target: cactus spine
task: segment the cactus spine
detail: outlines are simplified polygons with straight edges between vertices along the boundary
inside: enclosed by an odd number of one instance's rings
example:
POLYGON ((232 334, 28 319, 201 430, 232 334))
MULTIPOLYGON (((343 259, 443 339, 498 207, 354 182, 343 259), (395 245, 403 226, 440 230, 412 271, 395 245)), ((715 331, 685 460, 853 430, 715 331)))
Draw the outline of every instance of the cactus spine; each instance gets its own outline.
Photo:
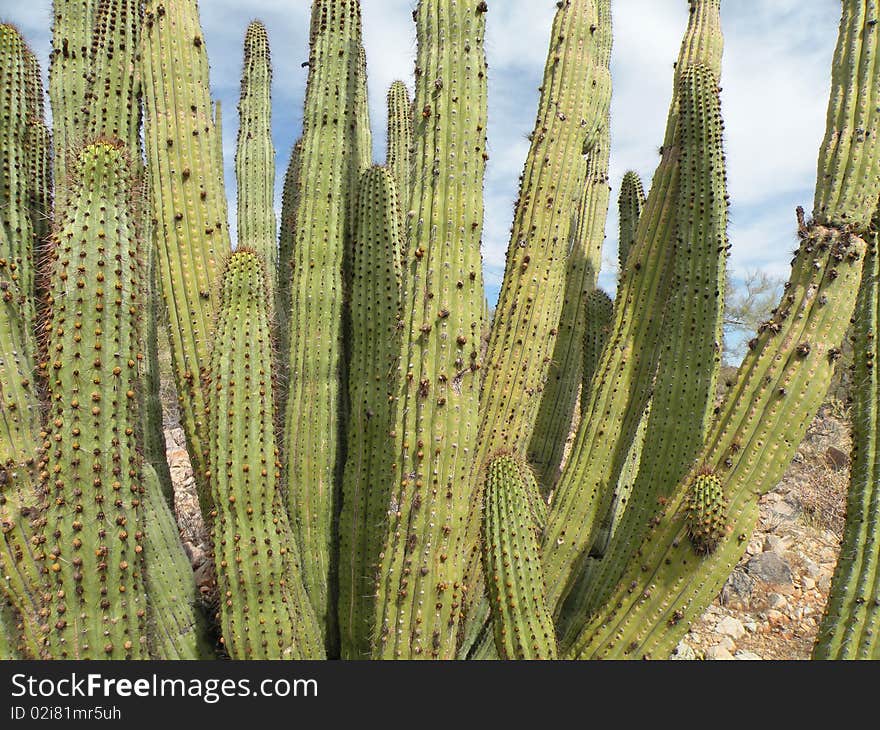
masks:
POLYGON ((213 504, 213 539, 220 597, 220 624, 225 648, 234 659, 314 659, 323 657, 321 633, 302 583, 301 566, 280 491, 281 467, 275 434, 275 418, 271 376, 272 358, 267 273, 260 255, 250 249, 240 248, 228 257, 223 279, 216 339, 208 382, 210 386, 210 433, 214 441, 211 450, 211 485, 213 504))
POLYGON ((238 185, 238 242, 257 251, 266 261, 270 275, 269 285, 273 298, 276 287, 277 255, 277 240, 274 202, 275 154, 271 131, 271 89, 272 75, 268 34, 263 24, 252 20, 247 29, 244 42, 244 64, 241 83, 238 142, 235 160, 238 185))
POLYGON ((209 512, 210 500, 206 485, 205 397, 200 380, 209 363, 217 258, 230 249, 225 194, 222 184, 222 169, 217 169, 213 108, 209 94, 208 63, 195 0, 167 3, 150 0, 146 5, 144 24, 144 45, 141 68, 145 92, 145 131, 153 236, 157 248, 162 291, 168 313, 173 367, 183 424, 193 464, 203 514, 209 512))
POLYGON ((508 456, 497 456, 489 466, 484 500, 483 537, 483 556, 487 587, 491 602, 496 646, 503 659, 556 659, 556 632, 545 600, 537 533, 531 500, 517 462, 508 456))
POLYGON ((452 0, 421 0, 415 14, 418 38, 414 168, 425 172, 412 178, 411 209, 407 231, 406 292, 425 292, 408 298, 404 313, 400 395, 396 403, 394 488, 378 584, 375 658, 451 658, 455 656, 456 626, 461 608, 463 562, 455 538, 469 511, 469 478, 477 428, 480 384, 477 374, 484 298, 480 245, 484 207, 482 189, 486 161, 487 86, 485 52, 485 4, 452 0))
POLYGON ((350 659, 369 658, 375 614, 375 588, 377 564, 382 548, 390 494, 390 478, 395 457, 389 436, 394 420, 394 401, 401 337, 398 325, 401 319, 402 267, 401 259, 403 233, 394 175, 386 168, 372 167, 362 177, 358 206, 357 227, 352 254, 351 317, 351 352, 349 368, 349 393, 350 403, 347 456, 343 480, 342 509, 340 520, 340 562, 339 615, 342 657, 350 659))
POLYGON ((48 371, 50 406, 43 487, 49 497, 45 549, 52 590, 49 616, 51 645, 57 656, 68 658, 139 658, 147 656, 143 570, 142 462, 137 447, 137 392, 139 385, 138 317, 142 284, 135 228, 131 213, 130 162, 121 149, 109 142, 98 142, 83 148, 69 200, 60 217, 52 254, 51 324, 48 371))

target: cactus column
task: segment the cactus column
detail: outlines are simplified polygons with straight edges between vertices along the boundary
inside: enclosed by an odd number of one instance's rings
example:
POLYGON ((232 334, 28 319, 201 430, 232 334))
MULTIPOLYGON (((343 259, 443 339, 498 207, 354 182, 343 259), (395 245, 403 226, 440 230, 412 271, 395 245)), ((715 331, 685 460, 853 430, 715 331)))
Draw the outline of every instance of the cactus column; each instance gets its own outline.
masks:
POLYGON ((146 116, 145 133, 153 233, 157 248, 161 286, 168 313, 173 367, 183 424, 204 514, 211 504, 206 486, 205 399, 200 380, 209 363, 217 259, 230 249, 225 194, 216 151, 212 104, 209 93, 208 63, 195 0, 183 0, 172 3, 151 0, 146 5, 142 62, 146 116))
POLYGON ((49 617, 52 654, 60 658, 146 658, 146 602, 142 561, 143 525, 141 502, 144 493, 141 459, 138 449, 137 391, 139 386, 138 320, 142 287, 137 237, 129 203, 131 194, 130 161, 122 150, 104 141, 87 146, 79 156, 76 187, 60 216, 52 256, 51 324, 48 370, 50 405, 43 486, 49 498, 45 548, 52 589, 49 617))
POLYGON ((402 302, 402 224, 394 177, 387 168, 373 167, 362 175, 355 240, 352 253, 349 385, 350 413, 340 521, 339 621, 342 659, 369 658, 375 614, 375 585, 377 565, 382 548, 391 486, 390 476, 395 457, 389 434, 394 422, 394 399, 400 354, 402 302))
POLYGON ((214 506, 212 533, 220 596, 219 622, 225 647, 234 659, 316 659, 324 657, 321 633, 302 582, 300 561, 280 489, 281 467, 275 434, 275 418, 271 376, 271 335, 269 325, 269 294, 265 264, 255 251, 241 247, 227 259, 222 286, 216 341, 208 382, 210 386, 211 486, 214 506))
POLYGON ((413 136, 413 110, 409 92, 403 81, 395 81, 390 86, 387 97, 388 116, 387 125, 387 145, 386 166, 393 173, 398 191, 401 196, 401 210, 409 211, 408 198, 410 188, 413 136))
POLYGON ((306 588, 330 648, 336 644, 332 587, 335 583, 336 563, 335 530, 344 441, 344 361, 343 323, 345 250, 361 161, 358 123, 364 116, 363 78, 359 69, 361 41, 360 4, 355 0, 315 0, 312 11, 309 69, 299 161, 299 194, 295 214, 295 238, 291 276, 290 345, 285 437, 286 478, 289 512, 301 554, 306 588))
POLYGON ((393 435, 396 459, 385 547, 378 580, 374 658, 451 658, 455 656, 456 625, 461 607, 463 562, 455 542, 469 512, 470 474, 477 430, 480 383, 477 375, 484 296, 480 252, 483 211, 482 189, 486 158, 487 84, 484 45, 486 3, 455 0, 421 0, 415 15, 418 39, 414 170, 407 236, 406 291, 411 293, 404 313, 400 387, 393 435))
POLYGON ((247 28, 244 44, 244 64, 241 83, 238 142, 235 160, 238 189, 238 244, 255 249, 266 261, 270 277, 269 286, 273 298, 276 287, 277 253, 277 239, 274 203, 275 155, 271 131, 271 86, 272 76, 268 35, 262 23, 253 20, 247 28))

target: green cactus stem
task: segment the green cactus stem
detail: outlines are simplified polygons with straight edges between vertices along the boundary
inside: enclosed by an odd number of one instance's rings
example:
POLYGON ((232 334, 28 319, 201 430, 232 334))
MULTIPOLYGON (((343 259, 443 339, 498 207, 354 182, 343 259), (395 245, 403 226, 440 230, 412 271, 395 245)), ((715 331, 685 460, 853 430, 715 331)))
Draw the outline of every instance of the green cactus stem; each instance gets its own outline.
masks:
POLYGON ((94 8, 92 15, 92 36, 89 46, 87 67, 88 71, 83 110, 85 118, 81 131, 89 140, 104 137, 124 141, 128 150, 140 150, 141 106, 140 76, 135 71, 139 51, 143 5, 141 0, 101 0, 90 3, 94 8))
POLYGON ((244 59, 239 106, 239 122, 238 141, 235 161, 238 186, 238 243, 258 251, 266 262, 270 273, 270 291, 274 297, 277 262, 277 238, 274 202, 275 154, 271 129, 271 89, 272 75, 268 34, 264 25, 258 21, 252 21, 247 28, 244 43, 244 59))
POLYGON ((200 380, 209 363, 209 349, 212 337, 217 257, 230 250, 225 193, 222 184, 222 167, 218 167, 213 108, 209 94, 208 63, 195 0, 170 3, 151 0, 146 5, 141 70, 143 77, 146 119, 145 130, 153 235, 158 254, 161 287, 168 314, 173 371, 179 399, 181 417, 193 465, 203 513, 209 512, 210 500, 206 484, 205 397, 200 380))
POLYGON ((484 51, 486 4, 460 0, 421 0, 415 14, 418 40, 413 169, 423 171, 414 176, 407 230, 406 291, 425 293, 408 298, 404 314, 399 396, 394 434, 396 467, 377 593, 376 658, 454 658, 462 594, 463 557, 455 540, 469 512, 469 479, 476 440, 480 385, 479 375, 484 295, 480 250, 484 208, 482 190, 486 159, 487 71, 484 51))
POLYGON ((207 638, 207 626, 197 602, 197 592, 192 568, 181 544, 174 515, 167 503, 158 476, 152 466, 148 464, 144 466, 145 493, 143 502, 145 531, 144 550, 145 578, 148 598, 147 613, 150 658, 162 660, 193 660, 214 658, 207 638))
POLYGON ((645 205, 646 199, 642 182, 638 174, 633 171, 629 171, 624 175, 618 200, 619 220, 618 271, 620 277, 626 268, 629 254, 635 242, 639 222, 645 205))
POLYGON ((568 256, 565 288, 556 342, 528 452, 529 463, 536 469, 543 493, 550 493, 557 480, 583 380, 584 338, 588 326, 585 300, 596 286, 601 260, 610 195, 608 172, 610 152, 610 108, 608 117, 603 122, 603 129, 587 156, 587 173, 577 216, 570 233, 572 243, 568 256))
POLYGON ((18 620, 13 607, 0 595, 0 661, 21 660, 23 657, 19 648, 18 627, 18 620))
POLYGON ((393 173, 401 200, 401 210, 408 211, 409 193, 410 187, 413 138, 413 109, 409 91, 403 81, 395 81, 390 86, 387 97, 388 110, 386 167, 393 173))
POLYGON ((403 232, 394 176, 387 168, 373 167, 363 174, 359 198, 357 229, 352 253, 351 330, 349 373, 350 415, 340 523, 339 619, 342 659, 369 659, 375 619, 375 589, 377 566, 384 539, 390 493, 390 476, 395 457, 389 435, 394 423, 394 402, 401 336, 402 246, 403 232))
POLYGON ((549 602, 559 611, 563 597, 569 591, 583 557, 595 541, 597 528, 613 501, 614 491, 650 396, 664 330, 662 322, 670 290, 681 165, 682 140, 679 125, 678 88, 687 68, 702 63, 717 80, 720 73, 721 37, 719 0, 692 0, 692 9, 676 70, 676 78, 663 155, 643 213, 628 267, 621 282, 608 346, 604 349, 569 459, 558 484, 544 540, 544 564, 549 602))
POLYGON ((551 615, 545 600, 538 543, 532 505, 517 462, 509 456, 498 456, 490 463, 484 497, 483 537, 484 570, 491 603, 496 646, 501 657, 507 659, 555 659, 557 655, 555 632, 551 615))
POLYGON ((320 629, 302 582, 301 566, 280 490, 281 467, 275 433, 275 418, 271 374, 272 361, 267 274, 264 262, 257 252, 241 247, 228 257, 223 278, 216 339, 208 382, 210 386, 211 486, 214 506, 212 533, 220 599, 219 623, 225 648, 233 659, 318 659, 324 656, 320 629))
POLYGON ((295 235, 290 290, 288 397, 285 412, 285 443, 287 499, 295 536, 302 555, 305 585, 330 649, 336 644, 335 612, 330 589, 336 585, 337 559, 335 543, 345 430, 344 411, 344 267, 359 174, 365 158, 361 146, 365 96, 361 49, 361 22, 359 1, 315 0, 312 10, 309 69, 303 120, 302 150, 299 159, 299 194, 295 212, 295 235))
POLYGON ((877 251, 877 232, 871 238, 854 318, 853 339, 856 353, 853 382, 858 384, 853 390, 853 442, 851 483, 847 503, 847 521, 840 557, 835 572, 828 604, 813 655, 813 659, 871 659, 879 656, 876 625, 878 621, 878 593, 876 581, 878 559, 876 541, 872 534, 877 509, 876 496, 878 398, 876 350, 875 338, 880 330, 880 311, 878 293, 880 262, 877 251))
POLYGON ((2 229, 0 259, 5 270, 4 279, 15 283, 20 297, 26 324, 30 327, 34 319, 34 267, 32 261, 34 250, 34 230, 31 214, 32 186, 28 176, 31 168, 27 149, 29 120, 33 112, 33 91, 31 87, 31 53, 18 31, 12 25, 0 24, 0 61, 3 71, 0 81, 0 106, 4 111, 4 122, 0 129, 0 227, 2 229))
POLYGON ((130 160, 115 143, 97 142, 82 149, 68 205, 60 211, 52 251, 51 327, 47 365, 50 402, 43 487, 49 499, 44 547, 52 592, 48 622, 53 655, 60 658, 145 658, 147 654, 145 627, 146 600, 142 566, 143 534, 143 497, 142 466, 137 442, 139 373, 138 318, 141 312, 142 273, 138 258, 138 240, 132 218, 130 160))
POLYGON ((585 319, 581 397, 581 412, 586 406, 593 378, 600 362, 603 350, 608 340, 612 322, 614 302, 609 295, 600 289, 594 289, 585 299, 584 306, 586 310, 585 319))
POLYGON ((88 112, 87 97, 89 82, 90 49, 93 36, 97 3, 92 0, 53 0, 52 45, 49 70, 49 94, 53 118, 54 158, 53 177, 57 184, 56 201, 60 209, 64 207, 65 184, 69 177, 68 166, 76 162, 75 151, 84 143, 86 118, 88 112))
POLYGON ((590 611, 599 607, 616 584, 642 540, 657 505, 688 472, 705 439, 713 414, 716 387, 722 352, 723 296, 728 245, 727 233, 728 202, 719 93, 713 72, 702 66, 692 66, 682 77, 680 89, 680 178, 676 216, 671 286, 663 324, 663 337, 638 474, 610 549, 604 556, 592 585, 590 611))
POLYGON ((296 212, 300 194, 300 158, 303 144, 298 140, 292 148, 285 175, 282 196, 282 205, 279 229, 277 283, 275 309, 276 356, 277 388, 279 423, 283 425, 284 421, 287 396, 287 374, 290 352, 290 327, 289 320, 291 305, 291 281, 293 270, 296 212))
POLYGON ((835 366, 837 347, 846 332, 855 303, 865 247, 863 240, 850 234, 818 226, 805 232, 780 307, 754 340, 693 469, 651 518, 651 529, 614 592, 582 631, 570 655, 582 658, 666 658, 689 627, 715 596, 745 550, 758 516, 758 499, 778 482, 825 395, 835 366), (722 538, 711 552, 695 548, 689 536, 688 516, 693 497, 692 482, 701 473, 712 473, 718 480, 727 502, 722 538))

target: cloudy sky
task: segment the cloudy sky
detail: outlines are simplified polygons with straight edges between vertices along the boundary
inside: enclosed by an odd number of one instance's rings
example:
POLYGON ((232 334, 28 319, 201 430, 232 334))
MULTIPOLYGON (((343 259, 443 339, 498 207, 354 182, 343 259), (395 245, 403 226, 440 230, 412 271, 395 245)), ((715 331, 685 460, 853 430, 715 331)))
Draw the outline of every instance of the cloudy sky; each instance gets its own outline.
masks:
MULTIPOLYGON (((722 5, 726 44, 722 84, 732 205, 731 216, 732 267, 735 278, 760 267, 775 276, 787 277, 790 254, 795 245, 795 206, 811 207, 817 155, 822 136, 830 81, 830 66, 840 12, 840 0, 728 0, 722 5)), ((490 159, 487 179, 484 253, 489 301, 494 304, 500 283, 517 182, 528 148, 526 136, 532 129, 555 3, 551 0, 493 0, 489 4, 487 52, 490 66, 490 159)), ((671 92, 672 68, 687 19, 687 0, 613 0, 614 32, 611 182, 613 202, 624 171, 635 168, 648 186, 657 159, 671 92)), ((306 72, 300 65, 307 57, 309 0, 201 0, 201 16, 212 66, 213 95, 223 101, 227 186, 230 196, 236 194, 233 168, 242 41, 247 22, 256 17, 264 21, 270 34, 275 75, 273 124, 279 188, 291 147, 299 134, 306 72)), ((415 0, 362 0, 376 161, 384 161, 385 91, 392 81, 402 77, 410 86, 415 47, 411 14, 415 0)), ((49 48, 50 0, 0 0, 0 18, 17 24, 45 64, 49 48)), ((615 278, 617 219, 613 204, 608 226, 601 285, 613 291, 615 278)))

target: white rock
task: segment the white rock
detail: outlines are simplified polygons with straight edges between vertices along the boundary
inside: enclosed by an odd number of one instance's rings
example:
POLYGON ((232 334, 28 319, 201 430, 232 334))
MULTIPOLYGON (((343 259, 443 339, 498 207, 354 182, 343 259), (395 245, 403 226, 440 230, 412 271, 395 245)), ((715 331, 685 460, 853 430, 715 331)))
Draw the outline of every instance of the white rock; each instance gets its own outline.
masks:
POLYGON ((716 631, 720 634, 729 637, 736 641, 746 634, 746 630, 742 622, 731 616, 726 616, 719 621, 716 626, 716 631))
POLYGON ((762 657, 752 652, 748 651, 737 651, 733 658, 736 660, 742 660, 761 661, 762 657))
POLYGON ((708 660, 732 660, 733 656, 728 649, 722 646, 713 646, 706 651, 705 658, 708 660))

